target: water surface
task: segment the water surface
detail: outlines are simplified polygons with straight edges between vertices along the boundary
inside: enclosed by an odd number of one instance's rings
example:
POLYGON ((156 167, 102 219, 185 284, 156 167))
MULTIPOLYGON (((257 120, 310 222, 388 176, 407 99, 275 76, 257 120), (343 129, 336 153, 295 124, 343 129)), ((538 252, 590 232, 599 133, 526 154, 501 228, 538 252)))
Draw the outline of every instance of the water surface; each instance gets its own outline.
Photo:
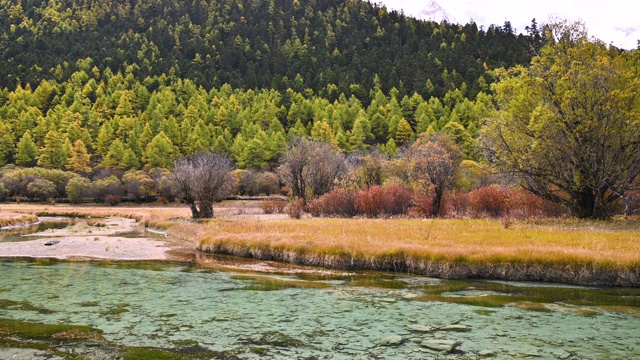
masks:
POLYGON ((67 262, 43 260, 0 260, 0 318, 50 324, 80 324, 102 329, 106 339, 121 345, 173 349, 196 344, 201 348, 232 354, 242 359, 264 358, 407 359, 436 358, 439 354, 420 345, 423 340, 442 339, 462 342, 455 352, 446 355, 451 358, 477 358, 480 353, 503 359, 532 357, 549 358, 623 359, 640 357, 640 315, 640 291, 636 289, 591 289, 576 287, 541 287, 536 284, 520 284, 489 282, 450 282, 422 277, 377 273, 327 276, 309 275, 274 275, 245 272, 237 273, 202 268, 194 264, 159 262, 67 262), (390 336, 401 336, 402 343, 395 346, 380 346, 379 341, 390 336), (450 324, 465 325, 462 332, 437 330, 450 324), (415 331, 417 324, 434 329, 425 333, 415 331))

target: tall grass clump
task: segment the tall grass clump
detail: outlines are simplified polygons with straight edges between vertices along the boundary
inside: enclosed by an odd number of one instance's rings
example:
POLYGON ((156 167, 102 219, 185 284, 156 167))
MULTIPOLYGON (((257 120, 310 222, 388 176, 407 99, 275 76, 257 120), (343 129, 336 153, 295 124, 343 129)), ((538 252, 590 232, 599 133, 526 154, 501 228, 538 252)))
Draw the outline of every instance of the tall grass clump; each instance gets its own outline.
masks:
POLYGON ((301 219, 303 215, 304 211, 304 200, 301 198, 298 198, 291 200, 287 206, 286 207, 286 211, 289 217, 295 219, 301 219))
POLYGON ((285 200, 272 198, 267 198, 262 200, 261 204, 261 208, 265 214, 278 214, 283 213, 287 205, 287 203, 285 200))

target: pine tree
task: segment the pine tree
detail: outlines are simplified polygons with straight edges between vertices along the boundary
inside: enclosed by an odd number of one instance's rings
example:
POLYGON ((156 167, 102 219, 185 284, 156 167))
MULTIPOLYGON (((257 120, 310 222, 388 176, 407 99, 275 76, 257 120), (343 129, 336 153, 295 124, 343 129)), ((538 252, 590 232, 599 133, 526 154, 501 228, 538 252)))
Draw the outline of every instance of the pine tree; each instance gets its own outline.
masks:
POLYGON ((41 154, 38 160, 37 164, 42 167, 60 169, 65 165, 67 158, 67 153, 64 147, 64 142, 59 134, 54 131, 49 131, 45 137, 44 142, 45 147, 41 150, 41 154))
POLYGON ((145 153, 145 159, 147 163, 153 167, 156 167, 169 169, 173 166, 174 158, 177 155, 173 143, 164 132, 161 132, 155 136, 151 142, 147 145, 145 153))
POLYGON ((125 149, 124 145, 120 139, 116 139, 111 145, 108 152, 104 157, 101 165, 106 168, 117 168, 124 155, 125 149))
POLYGON ((90 166, 90 156, 86 146, 82 140, 78 139, 74 144, 72 150, 71 155, 68 160, 67 168, 75 172, 90 173, 92 170, 90 166))
POLYGON ((37 158, 40 153, 32 138, 30 131, 27 130, 20 140, 17 145, 17 149, 15 159, 15 163, 20 166, 27 167, 34 167, 37 163, 37 158))
POLYGON ((122 158, 118 164, 118 167, 124 170, 131 170, 131 169, 135 170, 139 168, 140 167, 140 163, 135 153, 131 148, 127 147, 126 147, 123 154, 122 158))
POLYGON ((14 150, 14 141, 10 127, 8 125, 4 125, 0 120, 0 166, 3 166, 12 161, 13 154, 14 150))
POLYGON ((415 135, 408 121, 402 118, 399 123, 397 129, 395 137, 396 144, 400 146, 404 145, 412 140, 415 135))

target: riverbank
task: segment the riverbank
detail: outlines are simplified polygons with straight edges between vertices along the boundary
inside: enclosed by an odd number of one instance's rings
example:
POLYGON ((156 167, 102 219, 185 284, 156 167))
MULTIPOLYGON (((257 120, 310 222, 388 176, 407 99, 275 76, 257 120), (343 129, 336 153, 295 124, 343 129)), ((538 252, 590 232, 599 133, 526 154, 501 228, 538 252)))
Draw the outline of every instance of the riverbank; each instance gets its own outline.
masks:
POLYGON ((224 202, 216 208, 217 219, 202 224, 189 221, 189 209, 181 206, 120 206, 116 207, 23 205, 9 204, 2 205, 3 214, 10 212, 19 216, 48 215, 66 215, 91 218, 110 216, 121 218, 120 223, 103 227, 85 226, 50 231, 65 242, 43 247, 42 235, 37 241, 0 244, 0 256, 51 257, 66 259, 153 260, 178 260, 195 261, 207 266, 238 269, 253 268, 278 269, 278 265, 248 264, 232 260, 214 261, 211 257, 194 255, 195 248, 202 252, 340 270, 368 270, 402 272, 448 279, 487 279, 521 281, 536 281, 595 286, 640 287, 640 219, 618 219, 604 222, 560 219, 516 221, 506 230, 499 220, 365 219, 330 219, 308 218, 296 220, 277 215, 260 214, 259 205, 236 202, 224 202), (137 238, 119 237, 115 235, 135 231, 143 233, 150 228, 162 229, 168 236, 149 234, 137 238))
POLYGON ((598 222, 571 220, 555 220, 516 223, 507 230, 496 220, 352 219, 305 219, 296 221, 291 219, 220 219, 201 226, 198 249, 205 252, 346 270, 368 270, 404 272, 446 279, 463 279, 467 278, 521 281, 534 281, 596 286, 640 287, 640 228, 637 220, 617 220, 609 222, 598 222))
POLYGON ((28 226, 37 222, 38 218, 34 215, 29 215, 10 212, 2 212, 0 215, 0 230, 7 229, 17 228, 21 227, 28 226))

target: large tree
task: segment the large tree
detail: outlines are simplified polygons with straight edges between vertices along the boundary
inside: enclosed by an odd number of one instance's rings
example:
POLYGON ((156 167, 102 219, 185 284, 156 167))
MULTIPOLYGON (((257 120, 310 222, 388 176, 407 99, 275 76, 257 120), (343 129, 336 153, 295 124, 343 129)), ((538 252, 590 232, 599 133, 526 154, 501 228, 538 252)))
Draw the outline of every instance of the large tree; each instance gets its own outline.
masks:
POLYGON ((278 169, 278 173, 285 183, 291 190, 293 196, 301 198, 306 201, 312 198, 329 192, 334 185, 346 172, 346 164, 344 155, 327 143, 304 138, 296 138, 290 144, 288 149, 282 158, 278 169))
POLYGON ((615 51, 597 40, 589 39, 583 25, 562 23, 547 28, 547 44, 532 61, 529 68, 517 67, 499 72, 499 80, 494 89, 499 110, 488 119, 483 132, 483 141, 489 158, 497 168, 517 175, 525 188, 549 200, 565 205, 579 218, 605 218, 620 210, 619 205, 634 185, 634 181, 640 174, 640 74, 638 70, 638 54, 615 51))
POLYGON ((425 195, 430 194, 432 199, 431 208, 434 216, 439 216, 442 211, 442 201, 445 191, 451 187, 455 179, 456 173, 463 159, 463 154, 458 147, 448 135, 443 133, 422 136, 405 152, 403 160, 406 164, 401 168, 406 169, 406 176, 415 189, 420 193, 425 195))
POLYGON ((173 193, 180 199, 189 205, 194 219, 201 218, 214 218, 213 203, 221 200, 231 193, 234 179, 231 174, 233 168, 232 161, 225 155, 209 151, 207 152, 201 152, 189 157, 182 158, 175 161, 173 170, 172 181, 173 193))

